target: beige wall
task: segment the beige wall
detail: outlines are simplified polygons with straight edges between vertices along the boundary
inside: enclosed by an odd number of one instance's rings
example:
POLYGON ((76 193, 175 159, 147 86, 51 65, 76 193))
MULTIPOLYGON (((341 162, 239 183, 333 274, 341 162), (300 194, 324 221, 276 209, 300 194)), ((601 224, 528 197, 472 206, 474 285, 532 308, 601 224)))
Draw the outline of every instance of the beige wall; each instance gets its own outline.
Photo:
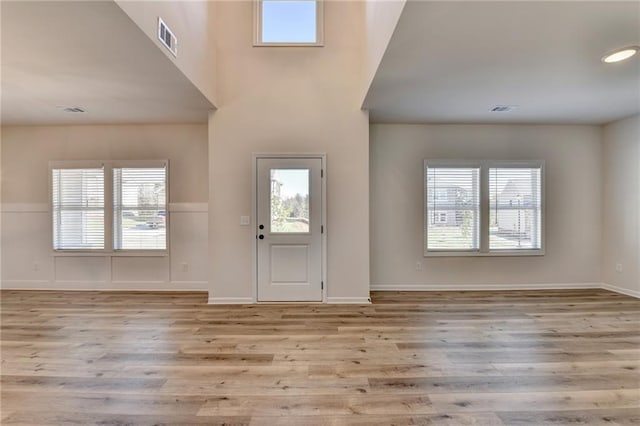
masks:
POLYGON ((563 285, 599 283, 601 250, 601 189, 602 185, 601 146, 601 127, 592 126, 409 125, 394 125, 374 124, 371 128, 371 288, 425 288, 535 287, 541 284, 552 287, 563 285), (437 159, 540 159, 546 161, 546 255, 538 257, 465 257, 423 258, 423 162, 424 158, 437 159), (416 271, 416 262, 422 262, 422 271, 416 271))
POLYGON ((83 126, 31 126, 2 128, 2 203, 48 203, 48 162, 52 160, 101 160, 170 159, 170 203, 191 202, 208 202, 207 125, 197 125, 117 125, 83 126))
POLYGON ((364 2, 365 12, 365 56, 362 98, 364 100, 393 33, 406 3, 406 0, 369 0, 364 2))
POLYGON ((215 76, 216 71, 215 26, 210 24, 215 20, 216 2, 203 0, 174 1, 140 0, 114 0, 120 7, 144 32, 176 65, 213 105, 216 105, 215 76), (178 54, 176 58, 162 45, 157 36, 158 16, 162 19, 178 38, 178 54))
POLYGON ((0 246, 2 251, 0 280, 3 288, 21 288, 102 290, 107 289, 134 290, 181 290, 206 289, 208 264, 207 213, 208 188, 207 149, 207 125, 111 125, 107 126, 51 126, 5 127, 1 128, 1 220, 0 246), (48 161, 53 160, 84 160, 169 159, 170 197, 169 255, 140 256, 104 255, 89 257, 71 255, 55 256, 51 246, 51 218, 49 206, 48 161))
POLYGON ((245 301, 253 296, 252 256, 253 226, 239 226, 240 215, 251 215, 252 167, 252 153, 263 152, 327 153, 328 296, 330 301, 366 301, 369 292, 368 235, 368 115, 360 109, 363 44, 363 4, 359 2, 325 2, 325 47, 252 47, 252 32, 253 6, 250 0, 218 3, 218 94, 219 108, 210 118, 210 223, 211 295, 214 301, 245 301))
POLYGON ((602 268, 603 282, 615 290, 622 291, 640 297, 640 114, 636 116, 607 125, 604 130, 604 154, 603 158, 604 188, 603 204, 604 208, 603 223, 603 257, 602 268), (622 271, 616 271, 616 265, 621 265, 622 271))

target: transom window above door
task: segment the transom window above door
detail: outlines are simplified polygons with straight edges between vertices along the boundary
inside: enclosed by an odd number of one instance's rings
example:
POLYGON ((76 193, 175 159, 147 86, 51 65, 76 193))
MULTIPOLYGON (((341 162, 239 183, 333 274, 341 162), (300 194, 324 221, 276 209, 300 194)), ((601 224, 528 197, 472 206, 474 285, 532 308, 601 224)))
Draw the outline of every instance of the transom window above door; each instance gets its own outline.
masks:
POLYGON ((323 1, 319 0, 255 0, 254 17, 254 46, 323 46, 323 1))

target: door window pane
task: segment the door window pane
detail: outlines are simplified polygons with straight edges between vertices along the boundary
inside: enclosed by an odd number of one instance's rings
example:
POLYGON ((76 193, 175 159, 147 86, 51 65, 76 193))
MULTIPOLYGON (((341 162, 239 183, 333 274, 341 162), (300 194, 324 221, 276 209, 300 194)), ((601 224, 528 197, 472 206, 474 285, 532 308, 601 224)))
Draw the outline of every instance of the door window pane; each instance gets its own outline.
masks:
POLYGON ((272 233, 309 233, 309 169, 271 169, 270 174, 271 183, 270 210, 270 229, 272 233))

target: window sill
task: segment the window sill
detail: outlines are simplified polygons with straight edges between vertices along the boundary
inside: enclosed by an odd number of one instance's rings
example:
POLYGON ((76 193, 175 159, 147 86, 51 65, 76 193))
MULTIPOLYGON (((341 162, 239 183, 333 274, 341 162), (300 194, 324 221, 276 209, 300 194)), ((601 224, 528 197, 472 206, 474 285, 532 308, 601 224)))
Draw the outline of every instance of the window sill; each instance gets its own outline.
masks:
POLYGON ((301 43, 287 42, 254 42, 252 47, 324 47, 324 42, 305 42, 301 43))
POLYGON ((513 257, 544 256, 545 254, 544 248, 540 250, 507 250, 487 252, 471 251, 428 251, 424 253, 424 257, 513 257))

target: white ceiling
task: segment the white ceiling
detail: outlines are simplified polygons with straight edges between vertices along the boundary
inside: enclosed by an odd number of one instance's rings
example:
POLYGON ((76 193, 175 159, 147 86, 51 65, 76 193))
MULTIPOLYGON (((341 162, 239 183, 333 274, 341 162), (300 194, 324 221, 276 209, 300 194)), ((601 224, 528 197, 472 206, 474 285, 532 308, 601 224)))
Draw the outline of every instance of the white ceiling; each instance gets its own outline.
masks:
POLYGON ((210 103, 113 1, 48 2, 18 1, 2 1, 2 43, 1 47, 2 73, 2 124, 83 124, 116 123, 194 122, 206 122, 210 103), (84 108, 86 113, 65 113, 59 106, 84 108))
POLYGON ((630 45, 640 45, 640 2, 588 1, 551 2, 521 1, 486 2, 482 1, 454 2, 408 1, 365 101, 365 107, 370 109, 371 122, 442 123, 585 123, 602 124, 640 112, 640 54, 626 62, 609 65, 601 62, 601 57, 611 50, 630 45), (489 112, 495 105, 518 105, 514 111, 505 113, 489 112))

